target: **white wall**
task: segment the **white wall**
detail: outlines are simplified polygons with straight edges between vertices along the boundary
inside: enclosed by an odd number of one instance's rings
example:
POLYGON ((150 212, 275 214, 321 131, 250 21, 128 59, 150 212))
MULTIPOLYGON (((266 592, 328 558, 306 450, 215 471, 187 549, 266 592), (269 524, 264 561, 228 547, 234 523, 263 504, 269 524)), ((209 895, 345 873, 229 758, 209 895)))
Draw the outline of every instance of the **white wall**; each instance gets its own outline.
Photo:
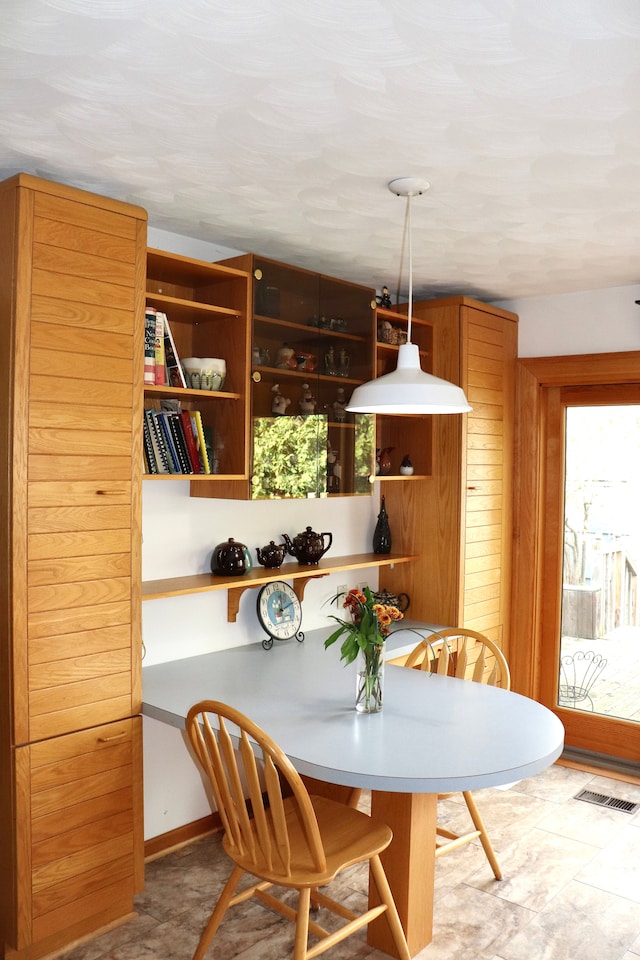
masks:
MULTIPOLYGON (((315 531, 333 533, 332 556, 370 551, 378 509, 377 483, 374 496, 306 500, 253 502, 189 498, 189 480, 161 481, 147 480, 143 482, 143 581, 210 571, 211 550, 219 543, 231 537, 248 545, 255 563, 255 549, 273 540, 280 544, 282 532, 292 537, 310 524, 315 531)), ((222 591, 143 602, 144 665, 184 658, 236 645, 260 642, 264 636, 256 618, 256 590, 247 590, 242 597, 236 623, 227 623, 227 591, 222 591)), ((178 731, 145 717, 144 726, 145 838, 152 838, 207 814, 209 809, 201 782, 178 731)), ((303 608, 303 631, 324 626, 332 609, 328 602, 342 584, 352 587, 363 581, 378 586, 377 571, 357 570, 312 580, 306 587, 303 608)), ((149 228, 148 246, 205 260, 218 260, 239 252, 149 228)), ((278 656, 277 643, 269 653, 258 647, 256 656, 278 656)))
POLYGON ((518 355, 522 357, 555 356, 588 353, 602 353, 640 350, 640 306, 633 301, 640 299, 640 286, 627 286, 559 295, 534 297, 500 302, 499 306, 517 313, 520 319, 519 330, 518 355))

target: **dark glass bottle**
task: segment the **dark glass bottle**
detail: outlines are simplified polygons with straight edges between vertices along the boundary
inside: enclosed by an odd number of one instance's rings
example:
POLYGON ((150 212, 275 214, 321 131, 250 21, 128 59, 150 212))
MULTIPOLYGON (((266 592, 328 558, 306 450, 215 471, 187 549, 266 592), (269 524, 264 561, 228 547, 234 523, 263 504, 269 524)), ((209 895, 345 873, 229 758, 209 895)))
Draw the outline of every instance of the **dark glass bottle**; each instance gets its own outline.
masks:
POLYGON ((377 554, 389 554, 391 551, 392 539, 386 507, 384 494, 381 500, 381 509, 377 521, 373 537, 373 552, 377 554))

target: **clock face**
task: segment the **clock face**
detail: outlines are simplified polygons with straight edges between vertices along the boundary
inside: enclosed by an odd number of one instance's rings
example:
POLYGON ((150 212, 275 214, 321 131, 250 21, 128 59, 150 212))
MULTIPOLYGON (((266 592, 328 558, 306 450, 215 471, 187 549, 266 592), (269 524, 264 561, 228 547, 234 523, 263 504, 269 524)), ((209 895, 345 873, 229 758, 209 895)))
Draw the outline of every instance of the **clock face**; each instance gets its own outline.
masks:
POLYGON ((285 581, 274 581, 261 588, 258 597, 257 606, 258 616, 261 624, 270 636, 280 640, 289 639, 295 636, 298 632, 301 624, 302 614, 300 602, 294 591, 285 581))

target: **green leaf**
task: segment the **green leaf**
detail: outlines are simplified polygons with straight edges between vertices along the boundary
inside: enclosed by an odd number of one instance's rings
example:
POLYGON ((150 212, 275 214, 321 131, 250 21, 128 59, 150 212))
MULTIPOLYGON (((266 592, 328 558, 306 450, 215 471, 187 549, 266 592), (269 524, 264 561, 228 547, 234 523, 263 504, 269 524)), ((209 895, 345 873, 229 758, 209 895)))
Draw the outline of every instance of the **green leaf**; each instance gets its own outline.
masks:
POLYGON ((332 645, 342 634, 347 628, 346 626, 342 625, 327 638, 325 639, 324 644, 325 649, 332 645))

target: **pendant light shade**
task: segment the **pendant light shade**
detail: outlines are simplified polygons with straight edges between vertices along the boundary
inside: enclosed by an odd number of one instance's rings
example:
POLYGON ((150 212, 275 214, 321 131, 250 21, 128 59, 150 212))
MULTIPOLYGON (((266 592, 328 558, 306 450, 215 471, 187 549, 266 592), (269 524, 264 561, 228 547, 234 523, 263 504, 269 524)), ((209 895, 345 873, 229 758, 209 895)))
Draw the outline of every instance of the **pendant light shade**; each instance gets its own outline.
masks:
POLYGON ((367 382, 356 388, 346 409, 354 413, 407 414, 441 414, 466 412, 471 409, 461 388, 450 382, 421 371, 418 344, 408 343, 399 346, 397 368, 392 372, 367 382))
POLYGON ((358 386, 353 393, 346 410, 353 413, 372 413, 404 415, 464 413, 472 409, 469 404, 462 389, 457 385, 422 371, 418 345, 411 342, 411 332, 413 289, 413 277, 411 219, 411 198, 424 192, 430 186, 427 181, 414 178, 402 178, 389 182, 389 189, 396 194, 407 198, 407 215, 405 223, 405 233, 408 237, 409 263, 409 285, 407 335, 407 343, 399 346, 396 370, 358 386))

